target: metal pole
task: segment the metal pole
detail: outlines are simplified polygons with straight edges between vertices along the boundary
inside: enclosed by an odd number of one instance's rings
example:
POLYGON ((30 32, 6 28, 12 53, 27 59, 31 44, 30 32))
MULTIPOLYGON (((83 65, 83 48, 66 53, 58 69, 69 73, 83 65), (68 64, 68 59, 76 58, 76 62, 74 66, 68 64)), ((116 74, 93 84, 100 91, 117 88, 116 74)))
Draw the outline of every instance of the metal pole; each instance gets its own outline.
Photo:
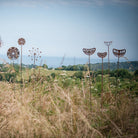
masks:
POLYGON ((109 53, 110 55, 109 51, 109 47, 112 43, 112 41, 107 41, 103 42, 108 46, 108 75, 109 87, 110 89, 110 60, 109 53))
POLYGON ((91 110, 91 86, 90 73, 90 55, 92 55, 96 50, 96 48, 93 48, 89 49, 83 48, 83 52, 87 55, 89 56, 89 79, 90 93, 90 112, 91 110))
POLYGON ((35 67, 35 52, 34 54, 34 69, 35 67))
MULTIPOLYGON (((109 51, 109 45, 108 47, 108 73, 110 76, 110 64, 109 51)), ((109 79, 109 81, 110 81, 110 80, 109 79)))
POLYGON ((108 75, 109 87, 109 91, 110 89, 110 64, 109 51, 109 44, 108 46, 108 75))
POLYGON ((101 53, 98 52, 97 54, 101 59, 102 57, 102 73, 101 86, 101 107, 102 109, 103 97, 103 58, 105 58, 107 54, 107 52, 101 53))
POLYGON ((117 80, 116 78, 117 83, 116 81, 117 87, 117 93, 118 91, 118 82, 119 70, 119 56, 118 56, 117 69, 117 80))
MULTIPOLYGON (((35 52, 34 55, 34 63, 33 76, 34 76, 33 81, 33 93, 35 92, 35 85, 34 87, 35 79, 35 52)), ((34 98, 34 94, 33 94, 33 98, 34 98)))
POLYGON ((102 60, 102 86, 101 93, 103 93, 103 57, 102 60))
POLYGON ((22 82, 23 84, 22 77, 22 44, 21 46, 21 59, 20 64, 21 76, 21 95, 22 93, 22 82))
MULTIPOLYGON (((14 71, 15 71, 14 64, 14 59, 13 61, 13 67, 14 71)), ((15 93, 15 82, 14 84, 14 95, 15 93)), ((14 77, 13 82, 15 78, 15 72, 14 73, 14 77)))
POLYGON ((117 66, 117 70, 119 70, 119 55, 118 57, 118 61, 117 66))
POLYGON ((103 57, 102 59, 102 78, 101 82, 102 80, 101 85, 101 109, 103 106, 102 107, 103 103, 103 57))
POLYGON ((90 112, 91 110, 91 80, 90 77, 91 79, 90 74, 90 54, 89 56, 89 81, 90 93, 90 112))

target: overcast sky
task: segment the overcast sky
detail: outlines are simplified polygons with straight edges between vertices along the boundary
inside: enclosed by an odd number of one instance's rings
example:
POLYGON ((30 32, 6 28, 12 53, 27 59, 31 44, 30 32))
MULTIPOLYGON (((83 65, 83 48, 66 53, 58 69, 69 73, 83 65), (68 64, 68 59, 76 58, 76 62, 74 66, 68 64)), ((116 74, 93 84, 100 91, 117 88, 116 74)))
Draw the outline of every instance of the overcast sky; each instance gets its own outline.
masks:
POLYGON ((114 41, 110 47, 110 58, 116 58, 112 53, 113 48, 121 49, 126 48, 127 52, 125 56, 130 60, 138 60, 138 1, 136 0, 0 0, 0 34, 3 44, 0 50, 0 54, 6 54, 8 49, 13 46, 21 49, 17 42, 20 37, 25 37, 26 43, 23 47, 23 55, 29 55, 28 50, 34 47, 38 48, 42 51, 44 56, 63 56, 65 55, 69 57, 85 57, 86 55, 82 52, 82 48, 96 48, 96 53, 92 56, 97 59, 97 52, 103 52, 107 51, 107 46, 105 46, 104 41, 114 41))

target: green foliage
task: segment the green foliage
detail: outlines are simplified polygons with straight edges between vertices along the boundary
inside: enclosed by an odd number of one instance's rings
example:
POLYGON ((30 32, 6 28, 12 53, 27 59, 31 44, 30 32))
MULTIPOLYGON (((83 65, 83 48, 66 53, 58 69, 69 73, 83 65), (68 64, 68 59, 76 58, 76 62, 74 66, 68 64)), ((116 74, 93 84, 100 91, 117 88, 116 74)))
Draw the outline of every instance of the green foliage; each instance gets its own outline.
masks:
POLYGON ((66 80, 62 81, 63 85, 63 88, 66 88, 73 85, 71 85, 72 83, 73 82, 69 79, 64 79, 66 80))
POLYGON ((54 79, 56 75, 55 73, 51 73, 52 78, 54 79))
MULTIPOLYGON (((18 73, 19 73, 20 67, 19 65, 15 64, 14 67, 15 71, 18 73)), ((23 70, 25 69, 24 67, 23 70)))
MULTIPOLYGON (((102 70, 99 70, 94 72, 95 77, 99 75, 100 74, 102 74, 102 70)), ((103 75, 105 75, 109 73, 109 70, 107 69, 105 70, 103 70, 103 75)))
POLYGON ((97 82, 95 87, 97 90, 97 94, 100 95, 101 93, 101 82, 97 82))
POLYGON ((117 76, 121 78, 129 78, 129 80, 132 76, 128 70, 124 69, 118 69, 120 70, 115 70, 110 72, 110 76, 113 77, 117 77, 117 76))
POLYGON ((44 63, 42 67, 46 69, 49 67, 45 64, 44 63))
POLYGON ((73 77, 80 78, 80 79, 84 78, 83 72, 81 71, 77 71, 79 72, 75 72, 73 76, 73 77))
POLYGON ((16 79, 16 73, 5 73, 4 76, 4 80, 10 82, 14 82, 16 79))
MULTIPOLYGON (((56 70, 63 70, 78 71, 87 71, 88 66, 79 64, 77 65, 62 66, 61 68, 56 68, 56 70)), ((133 71, 138 69, 138 61, 132 61, 130 62, 120 62, 119 67, 120 65, 120 69, 121 68, 133 71)), ((94 64, 90 64, 90 70, 97 71, 102 69, 102 63, 98 63, 94 64)), ((116 70, 117 68, 117 63, 110 63, 110 70, 116 70)), ((106 62, 104 62, 103 65, 104 70, 107 70, 105 71, 107 72, 103 71, 105 72, 103 73, 107 73, 108 71, 108 63, 106 62)))
POLYGON ((138 76, 138 70, 137 69, 134 73, 134 76, 138 76))
POLYGON ((4 75, 0 74, 0 81, 3 81, 3 76, 4 75))
POLYGON ((0 70, 2 72, 7 72, 8 71, 8 67, 6 67, 2 66, 0 70))

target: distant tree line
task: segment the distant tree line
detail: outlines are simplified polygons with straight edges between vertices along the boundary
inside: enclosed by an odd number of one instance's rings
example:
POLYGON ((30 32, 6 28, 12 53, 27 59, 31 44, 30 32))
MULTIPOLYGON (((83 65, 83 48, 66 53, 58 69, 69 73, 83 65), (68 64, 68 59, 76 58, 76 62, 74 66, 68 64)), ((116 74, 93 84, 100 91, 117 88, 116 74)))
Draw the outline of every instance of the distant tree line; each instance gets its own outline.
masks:
MULTIPOLYGON (((60 70, 75 71, 87 71, 88 69, 88 65, 82 64, 77 64, 79 65, 74 65, 64 66, 64 65, 60 67, 54 69, 56 70, 60 70)), ((133 71, 138 70, 138 61, 131 61, 129 62, 120 62, 119 67, 121 69, 126 69, 130 71, 133 71)), ((96 63, 94 64, 90 64, 90 70, 93 71, 97 71, 101 70, 102 66, 102 64, 101 63, 96 63)), ((0 64, 0 72, 7 72, 9 69, 9 67, 4 64, 0 64)), ((35 67, 33 64, 29 65, 22 64, 23 68, 23 70, 26 68, 36 68, 39 66, 35 65, 35 67)), ((117 68, 117 63, 110 63, 110 68, 111 72, 112 70, 116 70, 117 68)), ((17 71, 15 72, 19 72, 20 66, 19 64, 14 64, 14 69, 17 71)), ((108 70, 108 63, 106 62, 104 63, 103 64, 103 66, 104 70, 108 70)), ((47 68, 49 67, 45 64, 43 64, 42 67, 46 69, 53 69, 51 68, 47 68)), ((12 66, 12 64, 10 64, 10 69, 12 66)))
MULTIPOLYGON (((87 65, 77 64, 79 65, 75 65, 63 66, 59 68, 54 68, 57 70, 61 70, 76 71, 86 71, 88 69, 88 65, 87 65)), ((120 62, 119 67, 121 69, 126 69, 130 71, 133 71, 138 70, 138 61, 132 61, 130 62, 120 62)), ((98 63, 94 64, 90 64, 90 70, 95 71, 101 70, 102 66, 102 65, 101 63, 98 63)), ((110 63, 110 70, 116 70, 117 68, 117 63, 110 63)), ((107 70, 108 68, 108 63, 106 62, 102 64, 104 65, 103 66, 104 70, 107 70)))

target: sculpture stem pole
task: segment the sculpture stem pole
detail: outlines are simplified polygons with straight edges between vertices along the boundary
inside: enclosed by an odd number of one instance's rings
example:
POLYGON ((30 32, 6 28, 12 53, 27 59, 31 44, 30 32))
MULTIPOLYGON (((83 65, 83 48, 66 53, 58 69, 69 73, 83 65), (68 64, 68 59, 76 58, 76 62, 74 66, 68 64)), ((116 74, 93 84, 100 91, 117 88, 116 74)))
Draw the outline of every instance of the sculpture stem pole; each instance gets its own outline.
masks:
POLYGON ((108 76, 109 86, 109 90, 110 88, 110 64, 109 51, 109 44, 108 46, 108 76))
POLYGON ((35 67, 35 52, 34 54, 34 69, 35 67))
POLYGON ((89 56, 89 81, 90 93, 90 112, 91 110, 91 83, 90 70, 90 54, 89 56))
POLYGON ((117 83, 116 81, 117 87, 117 93, 118 91, 118 83, 119 71, 119 56, 118 56, 117 69, 117 81, 116 79, 117 83))
MULTIPOLYGON (((13 62, 13 69, 15 72, 14 63, 14 59, 13 62)), ((14 94, 15 94, 15 82, 14 84, 14 94)), ((14 77, 15 79, 15 75, 14 73, 14 77)), ((13 81, 14 81, 14 80, 13 79, 13 81)), ((14 96, 15 96, 15 95, 14 95, 14 96)))
POLYGON ((108 75, 110 72, 110 65, 109 52, 109 44, 108 46, 108 75))
POLYGON ((101 93, 103 93, 103 57, 102 60, 102 88, 101 91, 102 89, 101 93))
POLYGON ((22 44, 21 46, 21 59, 20 64, 21 76, 21 95, 22 93, 22 82, 23 84, 22 77, 22 44))
POLYGON ((103 105, 103 57, 102 59, 102 74, 101 87, 101 109, 103 107, 102 103, 103 105))
POLYGON ((119 69, 119 58, 118 56, 117 68, 118 71, 119 69))

